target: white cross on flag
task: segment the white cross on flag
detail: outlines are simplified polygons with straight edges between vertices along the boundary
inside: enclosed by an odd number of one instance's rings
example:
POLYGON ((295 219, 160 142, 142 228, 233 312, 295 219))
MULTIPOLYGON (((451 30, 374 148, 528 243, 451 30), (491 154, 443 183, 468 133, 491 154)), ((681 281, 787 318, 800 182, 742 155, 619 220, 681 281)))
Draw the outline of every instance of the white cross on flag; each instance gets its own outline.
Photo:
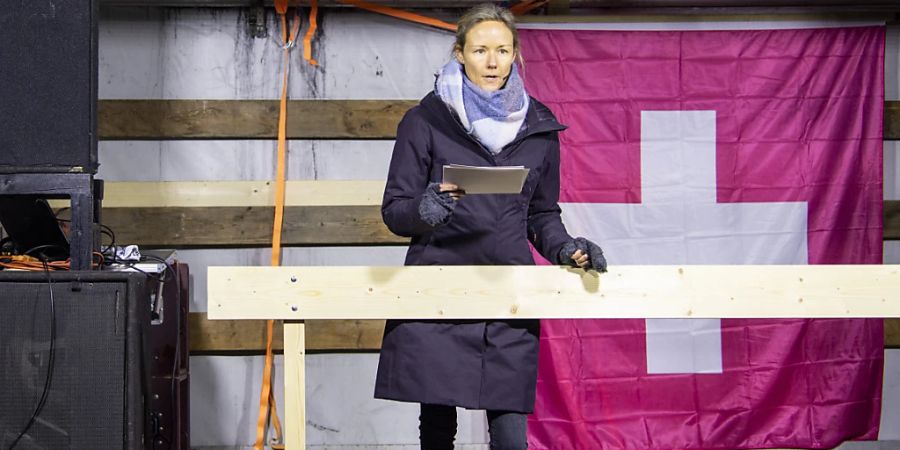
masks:
MULTIPOLYGON (((521 30, 528 92, 546 104, 569 129, 561 134, 562 216, 571 234, 586 237, 602 245, 611 264, 773 264, 882 263, 883 26, 853 28, 719 31, 617 31, 521 30)), ((642 449, 833 448, 844 440, 877 438, 880 408, 883 334, 881 320, 633 320, 547 321, 543 322, 536 410, 529 422, 529 446, 539 449, 642 449)))

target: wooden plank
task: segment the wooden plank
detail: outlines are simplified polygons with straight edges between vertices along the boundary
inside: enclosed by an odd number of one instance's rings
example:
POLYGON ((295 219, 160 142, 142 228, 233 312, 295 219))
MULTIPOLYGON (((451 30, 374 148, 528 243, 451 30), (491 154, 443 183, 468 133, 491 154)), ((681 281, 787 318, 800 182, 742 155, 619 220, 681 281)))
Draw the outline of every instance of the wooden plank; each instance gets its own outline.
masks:
POLYGON ((900 240, 900 200, 888 200, 884 202, 884 218, 883 227, 884 229, 883 240, 900 240))
MULTIPOLYGON (((226 353, 261 354, 265 353, 265 320, 208 320, 206 313, 189 313, 190 350, 192 354, 226 353)), ((380 349, 384 324, 384 320, 314 320, 306 322, 307 338, 307 349, 313 351, 376 351, 380 349)), ((885 348, 900 348, 900 319, 885 319, 885 348)), ((273 347, 278 353, 283 350, 281 321, 276 321, 273 347)))
POLYGON ((284 390, 286 410, 285 415, 285 444, 287 449, 306 449, 305 435, 306 421, 305 398, 305 324, 301 321, 291 321, 284 324, 284 340, 285 344, 284 361, 285 374, 284 379, 284 390))
MULTIPOLYGON (((102 222, 116 232, 117 243, 131 243, 146 247, 252 246, 264 246, 271 243, 272 222, 274 218, 274 183, 263 181, 239 181, 231 182, 106 182, 102 222)), ((286 189, 286 207, 282 239, 284 245, 403 245, 409 240, 390 233, 381 219, 380 207, 384 184, 383 180, 359 181, 321 181, 288 181, 286 189)), ((62 207, 64 203, 53 202, 55 207, 62 207)))
MULTIPOLYGON (((271 245, 274 211, 272 207, 253 207, 189 208, 176 207, 172 208, 103 208, 103 223, 116 232, 117 243, 136 244, 143 247, 162 248, 253 246, 271 245)), ((346 206, 342 207, 289 207, 285 209, 282 236, 282 245, 408 245, 409 239, 392 234, 384 224, 378 206, 346 206)))
POLYGON ((884 344, 886 348, 900 348, 900 320, 896 319, 884 319, 884 328, 885 340, 884 344))
POLYGON ((549 0, 547 7, 547 13, 551 15, 565 15, 570 14, 571 10, 571 4, 570 0, 549 0))
MULTIPOLYGON (((189 181, 185 182, 105 182, 103 205, 107 207, 238 207, 274 206, 275 183, 271 181, 189 181)), ((285 206, 344 206, 377 205, 381 204, 385 184, 385 180, 293 180, 286 182, 285 206)))
POLYGON ((884 136, 885 140, 900 140, 900 101, 885 101, 884 124, 884 136))
MULTIPOLYGON (((278 101, 270 100, 101 100, 98 104, 98 139, 112 140, 139 139, 276 139, 278 101)), ((395 139, 397 125, 405 112, 418 102, 414 100, 294 100, 289 103, 288 137, 292 139, 395 139)), ((887 140, 900 140, 900 101, 887 101, 885 105, 884 135, 887 140)), ((624 18, 577 16, 542 16, 532 19, 520 19, 525 23, 629 22, 624 18)), ((633 21, 650 22, 663 20, 639 14, 633 21)), ((721 20, 734 20, 734 16, 722 16, 721 20)))
POLYGON ((813 318, 900 317, 900 266, 885 265, 699 266, 615 266, 606 275, 555 266, 422 266, 400 267, 209 267, 208 272, 208 315, 210 319, 358 319, 417 318, 421 319, 460 318, 813 318))
MULTIPOLYGON (((236 321, 218 320, 208 320, 206 313, 189 313, 190 350, 192 354, 219 353, 235 352, 261 354, 265 353, 265 321, 245 320, 236 321)), ((312 320, 306 322, 306 349, 314 351, 376 351, 380 349, 384 324, 384 320, 332 320, 326 321, 312 320)), ((272 348, 279 352, 284 349, 282 335, 282 321, 276 321, 272 348)))
MULTIPOLYGON (((263 246, 271 243, 271 223, 273 219, 274 184, 263 181, 240 181, 232 182, 107 182, 102 221, 116 232, 118 242, 153 247, 243 246, 263 246)), ((284 239, 285 245, 405 245, 409 240, 393 235, 381 221, 380 206, 384 182, 379 180, 366 181, 289 181, 287 186, 284 239)), ((884 240, 900 240, 900 200, 884 201, 884 240)), ((57 208, 68 206, 66 201, 53 201, 52 205, 57 208)))
MULTIPOLYGON (((105 140, 228 139, 275 139, 277 135, 277 121, 279 105, 278 100, 100 100, 97 108, 98 137, 105 140)), ((287 135, 289 139, 391 139, 395 137, 397 125, 405 112, 419 102, 415 100, 290 100, 288 106, 287 135)))

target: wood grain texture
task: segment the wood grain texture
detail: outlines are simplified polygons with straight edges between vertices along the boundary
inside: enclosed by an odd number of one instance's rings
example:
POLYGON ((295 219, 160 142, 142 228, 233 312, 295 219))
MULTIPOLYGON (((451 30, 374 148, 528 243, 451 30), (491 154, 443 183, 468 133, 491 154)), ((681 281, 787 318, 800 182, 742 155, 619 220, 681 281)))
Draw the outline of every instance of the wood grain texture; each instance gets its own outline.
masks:
POLYGON ((283 324, 284 347, 284 372, 285 420, 285 448, 298 450, 306 448, 306 388, 305 379, 306 329, 304 321, 291 321, 283 324))
POLYGON ((900 317, 900 265, 775 265, 693 266, 618 266, 603 274, 553 266, 421 266, 399 267, 209 267, 208 272, 208 314, 210 319, 361 319, 568 318, 807 318, 900 317), (450 285, 446 280, 464 280, 450 285))
MULTIPOLYGON (((265 354, 265 321, 245 320, 208 320, 206 313, 189 313, 190 351, 194 354, 239 352, 244 353, 265 354)), ((306 322, 306 349, 313 351, 376 351, 380 348, 384 324, 384 320, 331 320, 327 321, 313 320, 306 322)), ((279 352, 284 350, 282 321, 276 321, 273 337, 273 349, 279 352)))
MULTIPOLYGON (((278 100, 100 100, 97 108, 98 138, 104 140, 228 139, 277 139, 277 121, 279 106, 278 100)), ((288 104, 287 135, 288 139, 394 139, 397 125, 405 112, 416 104, 418 100, 290 100, 288 104)))
POLYGON ((900 140, 900 101, 885 101, 884 124, 884 140, 900 140))
MULTIPOLYGON (((277 135, 278 102, 274 100, 100 100, 98 104, 98 138, 104 140, 228 139, 276 139, 277 135)), ((289 139, 395 139, 398 123, 406 111, 417 104, 418 100, 291 100, 288 105, 287 135, 289 139)), ((889 140, 900 140, 900 101, 886 101, 884 112, 884 139, 889 140)), ((539 22, 580 22, 591 21, 589 16, 541 16, 539 22)), ((649 21, 647 16, 635 16, 635 20, 649 21)), ((610 21, 610 17, 601 17, 593 21, 610 21)))
MULTIPOLYGON (((205 313, 189 313, 189 320, 191 354, 228 353, 251 354, 265 354, 265 320, 209 320, 205 313)), ((306 321, 307 339, 307 351, 380 351, 384 320, 313 320, 306 321)), ((900 319, 884 319, 884 344, 886 348, 900 348, 900 319)), ((273 342, 273 348, 280 353, 283 349, 281 321, 277 321, 273 342)))
POLYGON ((884 202, 884 222, 883 224, 884 230, 883 240, 900 240, 900 200, 888 200, 884 202))
MULTIPOLYGON (((227 247, 234 246, 266 246, 271 244, 274 209, 270 207, 223 207, 201 208, 170 207, 166 208, 103 208, 103 223, 115 231, 118 243, 136 244, 143 247, 159 248, 227 247)), ((341 207, 285 207, 282 235, 282 245, 407 245, 410 239, 397 236, 390 232, 384 224, 378 206, 345 206, 341 207)))
MULTIPOLYGON (((271 224, 274 217, 274 184, 266 181, 197 181, 193 182, 108 182, 106 186, 102 221, 116 232, 119 243, 131 243, 152 247, 264 246, 271 243, 271 224)), ((358 181, 289 181, 287 185, 284 236, 284 245, 405 245, 409 239, 392 235, 381 220, 380 207, 384 180, 362 180, 358 181)), ((884 201, 884 240, 900 240, 900 200, 884 201)), ((54 208, 69 206, 63 201, 51 201, 54 208)))
POLYGON ((884 328, 885 340, 884 344, 886 348, 900 348, 900 320, 896 319, 884 319, 884 328))

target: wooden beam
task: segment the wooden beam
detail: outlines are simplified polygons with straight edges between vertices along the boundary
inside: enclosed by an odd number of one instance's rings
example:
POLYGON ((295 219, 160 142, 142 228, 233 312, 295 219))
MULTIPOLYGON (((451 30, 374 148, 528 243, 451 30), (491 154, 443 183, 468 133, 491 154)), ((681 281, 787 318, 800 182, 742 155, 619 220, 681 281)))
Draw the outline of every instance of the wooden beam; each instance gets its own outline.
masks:
MULTIPOLYGON (((185 182, 110 182, 105 184, 103 206, 111 208, 160 207, 253 207, 274 205, 275 183, 270 181, 189 181, 185 182)), ((285 206, 372 206, 381 204, 385 184, 385 180, 299 180, 286 182, 285 193, 285 206)))
POLYGON ((900 348, 900 320, 896 319, 884 319, 885 348, 900 348))
POLYGON ((813 318, 900 317, 900 267, 886 265, 698 266, 616 266, 605 275, 554 266, 428 266, 388 267, 208 267, 208 314, 210 319, 364 319, 567 318, 813 318), (466 280, 462 283, 447 284, 447 280, 466 280))
MULTIPOLYGON (((242 246, 266 246, 271 244, 274 213, 273 207, 222 207, 200 208, 171 207, 167 208, 103 208, 103 223, 115 231, 118 243, 136 244, 143 247, 164 248, 221 247, 242 246)), ((282 245, 407 245, 410 239, 397 236, 390 232, 384 224, 378 206, 348 206, 344 207, 286 207, 284 215, 282 245)))
MULTIPOLYGON (((106 182, 102 222, 116 232, 117 243, 132 243, 145 247, 264 246, 271 243, 271 224, 274 218, 274 184, 270 182, 240 181, 232 182, 106 182)), ((288 181, 286 189, 286 205, 282 240, 284 245, 405 245, 410 240, 395 235, 388 230, 381 219, 380 207, 384 184, 382 180, 366 181, 288 181)), ((54 208, 66 206, 65 202, 53 201, 54 208)))
MULTIPOLYGON (((206 313, 189 313, 190 350, 192 354, 265 354, 265 320, 208 320, 206 313)), ((384 320, 313 320, 306 322, 307 350, 336 352, 343 351, 380 351, 384 320)), ((886 348, 900 348, 900 319, 884 319, 884 344, 886 348)), ((273 347, 277 353, 283 351, 281 320, 276 322, 273 347)))
POLYGON ((565 15, 570 14, 571 10, 571 0, 550 0, 547 6, 547 13, 551 15, 565 15))
MULTIPOLYGON (((271 224, 273 219, 274 189, 270 182, 239 181, 235 182, 108 182, 101 221, 115 231, 118 243, 132 243, 147 247, 265 246, 271 243, 271 224)), ((383 181, 289 181, 287 187, 283 243, 287 245, 406 245, 410 240, 392 234, 382 222, 380 211, 383 181)), ((884 240, 900 240, 900 200, 884 201, 884 240)), ((55 209, 67 206, 66 201, 51 201, 55 209)))
MULTIPOLYGON (((275 139, 277 135, 277 120, 279 105, 278 100, 102 100, 98 102, 98 139, 117 140, 216 139, 275 139)), ((289 139, 391 139, 395 137, 397 125, 405 112, 419 102, 411 100, 293 100, 288 103, 287 135, 289 139)))
POLYGON ((884 136, 885 140, 900 140, 900 101, 888 101, 885 103, 884 122, 884 136))
POLYGON ((884 218, 883 227, 884 229, 883 240, 900 240, 900 200, 888 200, 884 202, 884 218))
MULTIPOLYGON (((265 353, 265 321, 244 320, 240 321, 208 320, 206 313, 190 313, 188 319, 190 350, 192 354, 225 353, 234 352, 260 354, 265 353)), ((306 322, 306 349, 313 351, 376 351, 380 349, 384 324, 384 320, 334 320, 326 321, 312 320, 306 322)), ((282 322, 276 321, 272 348, 279 352, 283 351, 282 322)))
MULTIPOLYGON (((276 139, 276 133, 278 102, 273 100, 101 100, 98 104, 98 135, 100 139, 111 140, 221 139, 276 139)), ((398 122, 405 112, 418 102, 413 100, 294 100, 289 103, 288 122, 288 137, 292 139, 395 139, 398 122)), ((900 101, 885 102, 884 124, 885 140, 900 140, 900 101)), ((570 16, 541 16, 541 22, 570 22, 611 21, 610 17, 570 16)), ((647 16, 635 16, 635 20, 647 21, 647 16)), ((535 21, 522 19, 525 23, 535 21)))

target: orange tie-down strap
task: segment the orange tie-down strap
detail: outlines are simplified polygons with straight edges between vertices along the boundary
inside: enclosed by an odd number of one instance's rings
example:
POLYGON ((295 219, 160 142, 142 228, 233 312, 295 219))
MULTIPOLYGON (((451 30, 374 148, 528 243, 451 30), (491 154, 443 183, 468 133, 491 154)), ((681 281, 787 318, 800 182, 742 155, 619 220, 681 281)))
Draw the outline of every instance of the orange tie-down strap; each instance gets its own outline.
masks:
MULTIPOLYGON (((276 0, 275 4, 277 12, 281 15, 282 29, 282 41, 284 56, 278 130, 275 202, 271 259, 271 266, 279 266, 281 261, 281 239, 283 220, 285 189, 286 134, 286 112, 287 92, 290 68, 290 43, 295 41, 299 28, 299 15, 295 14, 293 27, 289 28, 287 21, 287 0, 276 0)), ((273 359, 272 343, 273 337, 274 321, 268 320, 266 326, 266 353, 260 399, 259 411, 254 448, 260 450, 265 447, 265 437, 269 421, 273 423, 276 434, 275 442, 281 443, 283 439, 281 424, 277 414, 277 407, 275 397, 271 388, 273 359)))
POLYGON ((341 3, 352 5, 357 7, 363 9, 397 18, 408 21, 435 27, 451 31, 456 31, 457 27, 456 25, 436 19, 402 10, 375 4, 359 0, 337 0, 341 3))
POLYGON ((515 15, 524 15, 532 10, 545 5, 545 4, 549 3, 549 0, 524 0, 514 5, 509 8, 511 12, 515 15))
POLYGON ((311 9, 309 15, 309 26, 304 39, 304 47, 303 52, 304 59, 312 65, 317 66, 319 62, 312 58, 311 49, 311 42, 317 28, 317 12, 318 14, 317 0, 311 0, 311 9))

